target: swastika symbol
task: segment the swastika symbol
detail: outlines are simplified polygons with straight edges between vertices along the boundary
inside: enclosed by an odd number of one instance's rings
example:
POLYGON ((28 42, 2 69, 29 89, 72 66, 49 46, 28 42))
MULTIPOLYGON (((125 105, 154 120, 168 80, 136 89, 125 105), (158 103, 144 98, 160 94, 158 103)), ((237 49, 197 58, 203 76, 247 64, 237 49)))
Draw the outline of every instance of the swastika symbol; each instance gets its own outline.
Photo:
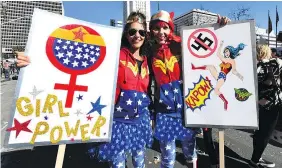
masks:
POLYGON ((187 42, 187 46, 188 50, 194 57, 201 58, 205 58, 210 56, 216 51, 218 43, 218 40, 215 33, 213 31, 206 28, 201 28, 194 30, 189 36, 187 42))
POLYGON ((210 39, 206 37, 203 39, 202 38, 202 33, 200 33, 197 37, 194 42, 195 44, 196 42, 197 46, 193 44, 190 46, 192 47, 196 50, 199 51, 200 48, 202 48, 206 51, 208 49, 207 46, 210 47, 213 43, 214 42, 210 39), (206 41, 210 42, 209 43, 205 45, 202 44, 205 44, 206 41))

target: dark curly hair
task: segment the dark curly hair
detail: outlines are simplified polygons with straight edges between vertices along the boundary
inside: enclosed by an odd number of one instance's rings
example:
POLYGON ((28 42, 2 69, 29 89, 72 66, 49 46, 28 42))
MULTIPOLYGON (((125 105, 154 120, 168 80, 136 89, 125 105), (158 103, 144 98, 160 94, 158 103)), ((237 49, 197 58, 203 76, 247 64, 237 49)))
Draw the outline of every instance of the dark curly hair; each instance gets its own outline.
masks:
MULTIPOLYGON (((127 34, 130 27, 132 23, 137 22, 138 22, 143 25, 143 26, 145 30, 147 29, 146 16, 142 13, 138 11, 136 12, 131 12, 127 19, 127 23, 125 24, 124 29, 122 35, 121 43, 121 47, 131 48, 131 46, 127 38, 127 34)), ((146 35, 144 41, 144 42, 140 49, 140 55, 145 55, 144 45, 146 42, 146 35)))

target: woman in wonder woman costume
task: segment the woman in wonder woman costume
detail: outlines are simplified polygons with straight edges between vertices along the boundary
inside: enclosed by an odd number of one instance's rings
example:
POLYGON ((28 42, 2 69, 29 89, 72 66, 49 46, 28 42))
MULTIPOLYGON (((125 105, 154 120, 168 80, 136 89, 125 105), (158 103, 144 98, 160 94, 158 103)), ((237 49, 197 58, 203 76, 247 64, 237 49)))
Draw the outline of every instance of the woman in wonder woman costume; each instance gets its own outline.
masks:
POLYGON ((236 58, 240 55, 239 51, 244 49, 245 45, 246 44, 240 43, 237 48, 232 47, 234 46, 229 46, 225 47, 223 51, 223 56, 221 53, 222 48, 223 44, 223 41, 222 41, 219 47, 217 54, 218 58, 223 62, 220 65, 220 70, 219 74, 218 72, 214 65, 206 65, 197 67, 192 64, 192 70, 202 69, 203 70, 209 70, 212 75, 217 81, 217 83, 215 89, 215 93, 223 100, 224 104, 224 109, 227 110, 228 106, 228 102, 220 91, 220 89, 223 85, 225 83, 227 74, 231 71, 236 76, 243 81, 243 77, 238 71, 237 73, 235 58, 236 58))

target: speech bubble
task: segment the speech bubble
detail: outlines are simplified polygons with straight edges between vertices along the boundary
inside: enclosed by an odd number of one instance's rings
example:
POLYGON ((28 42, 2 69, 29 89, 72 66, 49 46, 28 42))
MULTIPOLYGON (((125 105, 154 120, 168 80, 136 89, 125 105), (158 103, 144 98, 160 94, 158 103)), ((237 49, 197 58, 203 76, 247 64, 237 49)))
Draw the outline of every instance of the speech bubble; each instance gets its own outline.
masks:
POLYGON ((194 110, 198 108, 201 110, 202 107, 206 105, 205 104, 206 100, 210 99, 210 94, 212 90, 214 90, 208 77, 204 78, 201 74, 199 81, 195 83, 193 88, 188 89, 188 93, 185 97, 185 102, 187 106, 187 108, 190 108, 194 113, 194 110))

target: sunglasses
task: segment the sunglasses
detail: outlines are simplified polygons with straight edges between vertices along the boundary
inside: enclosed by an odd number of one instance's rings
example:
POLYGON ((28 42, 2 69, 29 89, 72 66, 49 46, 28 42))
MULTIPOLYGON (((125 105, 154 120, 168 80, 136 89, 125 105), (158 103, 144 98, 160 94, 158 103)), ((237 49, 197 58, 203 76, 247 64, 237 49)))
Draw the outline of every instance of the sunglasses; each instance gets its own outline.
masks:
POLYGON ((137 30, 138 32, 140 35, 140 36, 145 37, 146 33, 146 31, 145 30, 141 30, 132 29, 128 30, 129 37, 130 36, 134 36, 136 34, 137 30))

